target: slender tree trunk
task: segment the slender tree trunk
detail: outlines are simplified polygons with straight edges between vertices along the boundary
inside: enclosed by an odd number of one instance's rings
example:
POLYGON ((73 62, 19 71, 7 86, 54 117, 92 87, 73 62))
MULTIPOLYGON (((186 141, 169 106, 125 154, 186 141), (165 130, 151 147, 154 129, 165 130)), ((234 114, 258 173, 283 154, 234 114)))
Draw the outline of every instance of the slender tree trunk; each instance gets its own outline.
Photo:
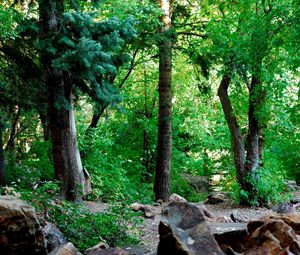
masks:
POLYGON ((15 147, 15 140, 18 126, 20 114, 20 109, 17 105, 13 111, 14 120, 13 118, 10 129, 10 133, 9 138, 7 143, 6 148, 9 152, 13 152, 15 147))
POLYGON ((172 39, 168 34, 171 28, 170 7, 170 0, 161 0, 160 4, 163 11, 162 21, 163 25, 162 32, 163 39, 161 39, 159 47, 159 82, 158 86, 159 96, 158 130, 157 156, 154 188, 155 198, 156 200, 161 199, 164 201, 168 201, 170 193, 170 178, 171 158, 172 136, 172 97, 171 92, 172 58, 172 39))
POLYGON ((4 161, 4 157, 3 140, 3 129, 1 121, 0 123, 0 186, 4 186, 6 183, 5 176, 4 161))
MULTIPOLYGON (((85 182, 85 178, 77 143, 72 96, 72 88, 70 82, 66 73, 52 66, 52 57, 46 53, 42 52, 42 61, 46 75, 46 83, 48 102, 48 113, 49 127, 52 144, 54 160, 54 170, 56 179, 60 180, 62 184, 61 191, 62 198, 72 201, 80 200, 82 195, 85 195, 90 192, 90 186, 85 182), (63 97, 68 105, 58 105, 63 97)), ((41 28, 41 40, 51 36, 59 31, 59 23, 64 9, 63 8, 64 0, 41 0, 39 4, 41 28)))
POLYGON ((244 167, 246 156, 246 154, 242 135, 236 118, 233 112, 233 108, 227 91, 230 84, 231 78, 229 73, 223 76, 222 80, 218 89, 218 95, 220 99, 225 117, 230 131, 231 142, 233 149, 234 157, 234 161, 236 168, 238 183, 242 184, 245 177, 247 173, 244 167))
POLYGON ((45 141, 49 141, 50 137, 50 135, 48 119, 47 113, 43 111, 39 111, 39 115, 41 123, 43 129, 43 133, 44 139, 45 141))
POLYGON ((92 115, 92 120, 87 130, 87 132, 88 132, 94 128, 96 128, 100 118, 103 114, 105 110, 109 105, 109 103, 105 103, 102 105, 98 105, 94 106, 93 117, 92 115))

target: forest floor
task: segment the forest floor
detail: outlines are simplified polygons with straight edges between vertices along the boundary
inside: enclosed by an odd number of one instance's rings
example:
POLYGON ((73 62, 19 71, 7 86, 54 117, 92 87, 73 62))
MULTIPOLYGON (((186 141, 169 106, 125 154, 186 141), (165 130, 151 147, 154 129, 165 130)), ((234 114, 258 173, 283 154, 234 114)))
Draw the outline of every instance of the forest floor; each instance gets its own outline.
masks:
MULTIPOLYGON (((228 203, 223 203, 221 204, 206 204, 205 207, 212 217, 207 219, 207 221, 212 223, 217 222, 228 223, 233 222, 231 217, 232 213, 236 219, 241 222, 247 222, 264 216, 268 216, 277 214, 270 209, 258 207, 256 208, 242 207, 228 203)), ((154 206, 150 205, 156 216, 152 218, 145 218, 142 216, 138 216, 143 219, 143 223, 137 226, 137 234, 141 241, 141 245, 145 247, 152 252, 156 250, 159 240, 158 227, 161 217, 162 206, 154 206)), ((86 205, 92 213, 103 212, 109 208, 108 204, 103 203, 99 202, 92 202, 88 201, 86 205)))
MULTIPOLYGON (((244 208, 228 204, 219 204, 215 205, 204 205, 208 211, 212 216, 212 218, 207 218, 207 222, 217 222, 228 223, 232 222, 230 216, 231 214, 238 215, 238 219, 242 219, 243 220, 248 221, 269 215, 273 215, 275 214, 272 210, 264 208, 244 208)), ((147 247, 151 251, 156 250, 159 240, 158 227, 160 221, 160 217, 161 207, 156 207, 156 213, 155 218, 151 219, 152 218, 144 218, 144 224, 139 226, 140 239, 141 239, 143 245, 147 247)))

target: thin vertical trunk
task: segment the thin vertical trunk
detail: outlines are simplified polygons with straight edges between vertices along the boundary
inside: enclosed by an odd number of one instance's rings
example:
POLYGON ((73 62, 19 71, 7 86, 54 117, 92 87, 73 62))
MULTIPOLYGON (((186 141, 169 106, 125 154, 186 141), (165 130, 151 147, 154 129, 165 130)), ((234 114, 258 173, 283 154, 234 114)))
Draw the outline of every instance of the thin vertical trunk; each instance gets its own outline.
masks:
POLYGON ((102 105, 98 105, 94 106, 94 110, 91 123, 90 124, 87 130, 87 132, 88 132, 94 128, 96 128, 100 118, 109 105, 109 103, 105 103, 102 105))
POLYGON ((161 39, 159 47, 159 82, 158 86, 159 96, 158 130, 157 156, 154 188, 155 198, 156 200, 161 199, 166 202, 169 198, 170 192, 170 176, 171 158, 172 136, 172 104, 171 85, 172 63, 172 39, 168 33, 171 29, 170 6, 170 2, 167 0, 161 0, 160 2, 163 12, 162 21, 163 25, 162 32, 163 39, 161 39))
POLYGON ((44 139, 45 141, 49 141, 50 137, 49 125, 48 120, 47 113, 41 110, 39 111, 39 115, 41 123, 43 129, 43 133, 44 139))
POLYGON ((3 141, 3 129, 1 121, 0 123, 0 186, 4 186, 6 184, 5 175, 4 162, 4 158, 3 141))
POLYGON ((17 106, 16 106, 12 113, 14 117, 14 119, 12 121, 10 128, 10 133, 9 138, 7 143, 6 148, 9 152, 13 152, 15 147, 15 141, 17 130, 18 125, 19 121, 20 113, 20 108, 17 106))
MULTIPOLYGON (((90 192, 90 187, 85 181, 85 177, 77 144, 72 95, 72 87, 68 78, 68 74, 52 66, 52 56, 42 51, 42 61, 46 75, 46 85, 48 101, 48 117, 50 134, 52 142, 54 161, 54 166, 55 178, 62 182, 61 193, 62 198, 72 201, 79 200, 85 195, 90 192), (58 105, 58 98, 64 98, 68 105, 58 105)), ((59 31, 59 24, 63 11, 63 0, 42 0, 39 2, 41 29, 41 39, 51 36, 59 31)))
POLYGON ((228 88, 230 84, 231 80, 230 74, 225 74, 222 79, 222 80, 218 89, 218 95, 220 99, 225 117, 230 131, 231 143, 233 148, 234 158, 234 162, 236 167, 238 183, 242 184, 244 178, 247 174, 244 168, 246 154, 244 146, 243 139, 236 117, 234 114, 232 105, 230 99, 228 95, 228 88))

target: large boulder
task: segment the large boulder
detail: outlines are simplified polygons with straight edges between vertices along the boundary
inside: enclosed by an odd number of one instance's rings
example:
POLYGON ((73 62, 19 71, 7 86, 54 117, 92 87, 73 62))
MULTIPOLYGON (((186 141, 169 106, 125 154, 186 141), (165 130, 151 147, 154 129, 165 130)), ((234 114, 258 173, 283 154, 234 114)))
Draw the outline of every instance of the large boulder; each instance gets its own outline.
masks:
POLYGON ((47 254, 45 238, 43 233, 39 222, 33 207, 21 200, 15 197, 11 196, 0 196, 0 251, 1 255, 14 255, 23 254, 29 255, 38 254, 40 255, 47 254))
POLYGON ((161 221, 159 225, 160 242, 158 246, 157 255, 167 255, 165 254, 180 255, 219 255, 223 254, 213 236, 210 227, 206 222, 203 213, 194 205, 184 202, 171 202, 168 206, 164 208, 161 221))
POLYGON ((268 216, 249 222, 247 226, 247 232, 245 228, 246 223, 238 223, 224 224, 222 227, 218 226, 212 227, 214 231, 215 237, 222 250, 227 254, 259 255, 300 255, 300 240, 299 236, 300 232, 300 215, 283 214, 279 214, 274 216, 268 216), (225 231, 220 232, 221 228, 225 231))
POLYGON ((283 254, 289 254, 300 255, 300 240, 298 235, 299 233, 300 216, 294 216, 290 217, 286 215, 282 217, 265 217, 259 220, 253 221, 248 224, 248 229, 250 236, 249 240, 247 243, 248 247, 244 255, 259 255, 268 254, 272 255, 283 254))

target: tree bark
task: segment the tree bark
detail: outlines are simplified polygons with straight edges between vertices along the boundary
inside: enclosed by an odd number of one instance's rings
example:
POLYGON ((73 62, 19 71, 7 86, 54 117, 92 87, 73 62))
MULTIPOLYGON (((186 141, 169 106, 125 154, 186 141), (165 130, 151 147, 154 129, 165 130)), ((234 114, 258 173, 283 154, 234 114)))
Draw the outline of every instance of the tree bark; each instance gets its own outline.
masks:
POLYGON ((4 161, 4 157, 3 140, 3 129, 1 121, 0 123, 0 186, 4 186, 6 183, 5 176, 4 161))
MULTIPOLYGON (((80 200, 82 196, 87 195, 90 191, 90 186, 85 182, 85 178, 77 143, 72 96, 72 87, 67 73, 52 66, 52 56, 42 51, 42 61, 46 76, 46 84, 48 103, 48 115, 50 135, 51 136, 54 161, 54 166, 55 178, 62 182, 61 193, 61 197, 70 201, 80 200), (62 97, 64 101, 64 105, 60 104, 62 97)), ((59 32, 59 23, 64 10, 64 0, 41 0, 39 3, 41 31, 41 38, 42 40, 59 32)))
MULTIPOLYGON (((253 180, 257 180, 257 171, 260 165, 260 154, 263 148, 261 148, 259 143, 260 137, 260 132, 259 122, 257 114, 257 109, 261 103, 259 99, 259 95, 261 82, 257 76, 253 75, 252 80, 250 85, 248 119, 248 124, 247 147, 247 154, 245 164, 245 170, 248 176, 249 174, 253 180)), ((248 182, 243 182, 242 188, 247 191, 251 194, 253 193, 255 188, 252 184, 248 182)))
POLYGON ((222 80, 218 89, 218 95, 220 99, 225 117, 230 132, 231 142, 232 146, 234 155, 234 161, 236 169, 237 177, 239 183, 241 184, 247 174, 244 167, 246 157, 246 153, 245 149, 242 135, 236 117, 233 112, 233 108, 230 99, 228 95, 228 88, 230 84, 231 80, 230 74, 225 74, 222 79, 222 80))
POLYGON ((168 201, 170 194, 170 176, 171 158, 172 136, 172 97, 171 90, 172 68, 172 39, 168 34, 171 28, 170 7, 170 0, 161 0, 160 4, 163 11, 162 22, 163 26, 162 31, 162 38, 159 45, 159 82, 158 86, 159 98, 158 127, 158 132, 157 155, 154 189, 155 197, 156 200, 161 199, 164 201, 168 201))

